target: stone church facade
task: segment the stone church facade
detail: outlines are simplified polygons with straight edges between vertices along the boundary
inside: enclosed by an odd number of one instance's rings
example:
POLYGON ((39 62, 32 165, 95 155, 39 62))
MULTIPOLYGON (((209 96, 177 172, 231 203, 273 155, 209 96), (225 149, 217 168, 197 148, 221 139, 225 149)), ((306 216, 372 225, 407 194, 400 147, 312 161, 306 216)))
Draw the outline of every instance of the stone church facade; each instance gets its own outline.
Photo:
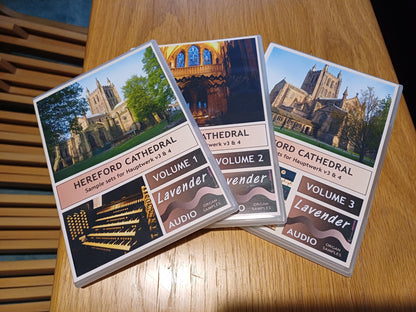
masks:
POLYGON ((341 98, 338 97, 342 80, 341 70, 336 77, 328 71, 328 64, 321 70, 317 70, 316 66, 309 70, 300 88, 294 86, 290 84, 284 79, 277 83, 270 92, 270 98, 272 109, 273 120, 275 126, 289 129, 312 136, 328 144, 347 150, 351 150, 347 140, 343 135, 343 131, 347 121, 348 114, 362 112, 362 106, 358 98, 358 94, 354 97, 348 99, 348 88, 346 88, 341 98))
POLYGON ((134 121, 133 117, 125 102, 122 102, 114 84, 107 78, 107 85, 103 85, 96 79, 97 88, 91 92, 87 88, 87 101, 90 109, 91 115, 87 116, 78 117, 78 124, 81 130, 78 133, 72 132, 70 138, 59 146, 60 158, 55 160, 54 171, 86 159, 104 150, 109 148, 113 145, 117 145, 127 139, 138 130, 140 130, 140 124, 134 121))

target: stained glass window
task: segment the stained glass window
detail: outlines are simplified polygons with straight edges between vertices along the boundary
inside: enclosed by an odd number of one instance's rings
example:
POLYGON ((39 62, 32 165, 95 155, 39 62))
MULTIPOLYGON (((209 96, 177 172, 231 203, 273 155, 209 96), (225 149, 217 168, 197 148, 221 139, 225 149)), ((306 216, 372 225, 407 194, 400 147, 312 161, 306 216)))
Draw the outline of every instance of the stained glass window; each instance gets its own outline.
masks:
POLYGON ((199 61, 199 50, 197 46, 193 45, 189 48, 188 53, 188 66, 197 66, 200 64, 199 61))
POLYGON ((176 66, 177 68, 184 67, 185 65, 185 57, 183 52, 181 52, 177 55, 176 66))
POLYGON ((208 49, 205 49, 203 53, 203 65, 208 65, 212 64, 212 60, 211 53, 208 49))

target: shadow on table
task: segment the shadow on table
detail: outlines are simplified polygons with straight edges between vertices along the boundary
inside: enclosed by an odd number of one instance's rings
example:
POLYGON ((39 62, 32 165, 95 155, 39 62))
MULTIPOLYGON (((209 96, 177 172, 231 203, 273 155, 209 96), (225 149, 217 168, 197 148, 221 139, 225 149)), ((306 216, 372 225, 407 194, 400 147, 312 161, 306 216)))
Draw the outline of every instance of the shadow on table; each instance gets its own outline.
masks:
POLYGON ((369 304, 361 306, 357 305, 345 306, 334 303, 323 303, 322 305, 312 306, 300 305, 295 302, 292 304, 285 304, 273 306, 269 305, 265 306, 259 306, 255 305, 251 302, 247 302, 245 303, 230 303, 225 307, 216 311, 221 312, 229 312, 252 311, 260 312, 273 311, 282 311, 287 312, 294 311, 301 312, 305 311, 310 312, 327 312, 332 311, 337 312, 352 311, 356 312, 365 311, 416 311, 416 305, 404 305, 373 304, 369 304))

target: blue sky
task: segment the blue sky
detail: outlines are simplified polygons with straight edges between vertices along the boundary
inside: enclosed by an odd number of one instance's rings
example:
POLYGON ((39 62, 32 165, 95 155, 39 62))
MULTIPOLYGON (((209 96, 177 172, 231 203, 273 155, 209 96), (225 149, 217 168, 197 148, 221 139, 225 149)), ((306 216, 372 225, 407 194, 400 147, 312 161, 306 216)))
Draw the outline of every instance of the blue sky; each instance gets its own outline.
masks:
POLYGON ((85 74, 87 75, 81 78, 78 82, 84 89, 83 95, 87 97, 86 88, 91 92, 97 89, 96 80, 97 78, 102 85, 107 85, 107 77, 113 83, 114 83, 121 98, 124 101, 122 88, 127 80, 131 78, 133 75, 146 76, 145 72, 143 70, 143 65, 142 60, 144 57, 145 48, 132 54, 123 55, 122 57, 115 62, 110 61, 109 63, 105 63, 103 68, 102 66, 97 70, 93 70, 85 74))
POLYGON ((341 66, 337 66, 331 63, 302 53, 298 53, 293 50, 287 50, 274 45, 271 51, 269 46, 267 53, 266 58, 267 70, 267 76, 270 92, 275 84, 284 79, 289 83, 300 88, 307 73, 316 64, 316 70, 322 70, 326 63, 329 65, 328 71, 336 77, 341 70, 342 81, 338 98, 342 97, 346 87, 348 87, 348 98, 352 98, 358 93, 360 97, 362 90, 367 90, 367 87, 373 87, 376 95, 380 100, 389 95, 393 96, 395 87, 385 81, 355 72, 341 66))

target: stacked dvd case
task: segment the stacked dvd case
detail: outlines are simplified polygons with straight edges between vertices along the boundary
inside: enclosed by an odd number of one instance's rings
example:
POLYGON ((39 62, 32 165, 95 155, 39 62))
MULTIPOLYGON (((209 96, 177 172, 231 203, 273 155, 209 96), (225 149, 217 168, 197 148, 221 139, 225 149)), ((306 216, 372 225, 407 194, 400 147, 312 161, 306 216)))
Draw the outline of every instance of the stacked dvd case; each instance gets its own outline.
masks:
POLYGON ((230 227, 283 224, 286 219, 281 182, 273 132, 262 41, 261 36, 254 36, 205 41, 162 45, 161 50, 183 95, 188 106, 224 175, 239 206, 239 211, 210 227, 230 227))
POLYGON ((52 184, 75 285, 80 287, 90 283, 189 234, 220 220, 236 211, 238 206, 190 111, 187 106, 155 41, 150 41, 34 99, 35 107, 52 184))
POLYGON ((265 54, 275 135, 287 213, 287 222, 284 226, 266 227, 247 227, 246 230, 302 256, 344 275, 348 276, 352 274, 372 204, 402 91, 402 86, 287 48, 271 42, 265 54))
POLYGON ((378 181, 402 91, 402 86, 272 43, 264 55, 261 37, 257 36, 161 45, 152 40, 35 98, 34 104, 74 282, 77 287, 82 287, 202 228, 239 227, 339 273, 350 277, 353 271, 378 181))

